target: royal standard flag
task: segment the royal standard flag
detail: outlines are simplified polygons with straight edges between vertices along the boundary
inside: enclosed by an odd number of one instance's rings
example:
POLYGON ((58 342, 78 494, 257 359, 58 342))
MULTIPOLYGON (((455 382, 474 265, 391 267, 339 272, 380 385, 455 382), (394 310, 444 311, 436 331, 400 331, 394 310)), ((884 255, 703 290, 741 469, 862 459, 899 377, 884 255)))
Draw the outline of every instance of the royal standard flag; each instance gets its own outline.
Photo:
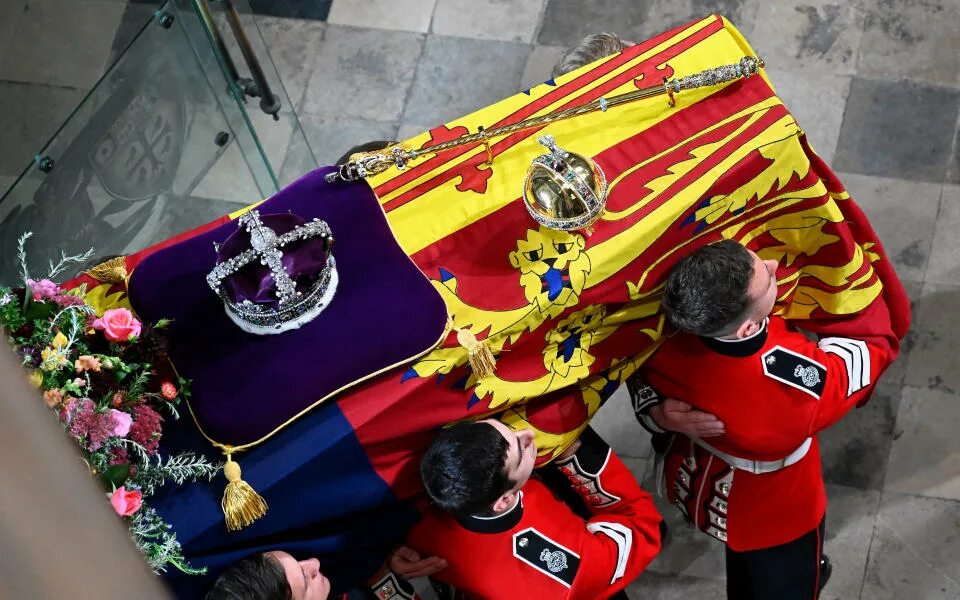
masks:
MULTIPOLYGON (((780 266, 778 313, 792 319, 848 318, 884 298, 877 265, 890 269, 874 232, 830 169, 809 146, 802 130, 764 75, 681 93, 672 107, 663 95, 508 135, 492 144, 492 165, 480 143, 441 153, 400 171, 391 169, 370 179, 401 245, 442 294, 455 326, 475 333, 498 356, 495 374, 480 379, 470 371, 466 354, 454 338, 409 367, 401 379, 417 408, 443 413, 438 422, 498 413, 510 424, 535 429, 541 461, 549 460, 575 438, 602 403, 654 351, 665 330, 658 299, 667 270, 692 249, 723 238, 737 239, 780 266), (589 233, 556 231, 537 225, 525 210, 521 194, 526 168, 543 149, 535 138, 549 132, 563 148, 595 159, 610 183, 606 211, 589 233)), ((754 55, 748 43, 723 17, 712 16, 648 40, 607 59, 531 89, 403 143, 415 149, 462 135, 650 86, 754 55)), ((394 417, 389 411, 356 415, 365 426, 394 417)), ((395 443, 395 430, 372 443, 395 443)), ((386 393, 392 384, 385 382, 371 394, 386 393)))
MULTIPOLYGON (((700 246, 726 237, 738 240, 779 265, 777 313, 794 320, 858 319, 879 303, 898 303, 902 296, 883 286, 899 285, 874 231, 827 165, 810 148, 802 131, 764 75, 681 93, 672 107, 661 95, 494 139, 490 163, 483 145, 462 146, 368 178, 396 241, 443 300, 452 330, 415 360, 353 381, 310 406, 242 456, 244 477, 272 506, 266 516, 247 529, 227 534, 218 503, 222 483, 190 485, 160 503, 160 511, 174 524, 189 559, 216 569, 250 552, 284 546, 331 558, 333 581, 350 584, 349 564, 372 568, 410 521, 410 500, 421 491, 416 463, 437 429, 454 421, 497 415, 511 425, 535 430, 541 464, 550 460, 577 437, 604 401, 649 357, 667 331, 658 300, 665 274, 680 257, 700 246), (590 232, 560 232, 540 226, 527 213, 520 193, 528 166, 543 150, 535 138, 549 132, 563 148, 594 159, 610 183, 606 211, 590 232), (497 356, 496 370, 482 378, 474 371, 454 329, 469 331, 497 356), (364 536, 358 522, 376 529, 376 541, 364 536), (393 509, 405 518, 387 519, 393 509)), ((737 30, 721 17, 711 15, 403 142, 410 149, 646 87, 755 55, 737 30)), ((174 241, 126 258, 126 269, 230 221, 226 218, 174 241)), ((123 299, 122 289, 87 281, 103 307, 123 299)), ((384 308, 404 297, 405 290, 384 284, 378 301, 384 308)), ((350 348, 326 348, 317 343, 316 354, 350 352, 350 348)), ((307 186, 313 173, 290 188, 307 186)))

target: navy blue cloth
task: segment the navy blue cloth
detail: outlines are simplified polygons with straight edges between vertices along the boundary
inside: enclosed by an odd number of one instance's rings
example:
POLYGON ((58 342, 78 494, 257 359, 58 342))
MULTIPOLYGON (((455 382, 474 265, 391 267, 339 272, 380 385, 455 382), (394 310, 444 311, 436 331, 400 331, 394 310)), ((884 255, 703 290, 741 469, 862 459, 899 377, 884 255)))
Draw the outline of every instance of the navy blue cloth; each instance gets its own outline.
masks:
MULTIPOLYGON (((254 552, 282 549, 299 558, 318 557, 321 570, 330 579, 335 590, 344 591, 352 587, 362 587, 418 517, 412 505, 397 501, 387 484, 374 472, 351 427, 334 401, 289 426, 262 446, 236 456, 246 481, 259 491, 268 490, 268 514, 248 527, 236 532, 227 532, 220 504, 226 480, 219 474, 213 482, 164 487, 150 502, 172 526, 193 566, 208 566, 209 576, 187 576, 172 571, 164 577, 178 598, 201 598, 222 569, 254 552)), ((222 460, 196 430, 188 415, 179 421, 166 421, 164 433, 164 446, 174 451, 191 449, 208 455, 212 460, 222 460)))

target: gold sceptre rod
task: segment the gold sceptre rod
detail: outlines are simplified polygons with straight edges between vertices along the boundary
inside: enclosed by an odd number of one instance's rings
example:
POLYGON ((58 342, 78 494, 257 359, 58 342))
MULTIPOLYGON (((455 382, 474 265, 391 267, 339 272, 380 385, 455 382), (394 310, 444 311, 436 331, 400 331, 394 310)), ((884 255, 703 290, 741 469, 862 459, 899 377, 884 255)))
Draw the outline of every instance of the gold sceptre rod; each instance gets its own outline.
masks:
POLYGON ((487 148, 489 158, 489 139, 598 111, 604 112, 610 108, 639 100, 666 94, 669 98, 669 105, 674 106, 673 95, 685 90, 716 85, 756 75, 765 64, 760 57, 746 56, 736 63, 723 65, 680 78, 669 79, 657 85, 598 100, 523 120, 515 123, 464 135, 452 140, 417 149, 408 150, 398 145, 391 146, 382 150, 352 155, 347 163, 339 166, 338 170, 326 175, 326 182, 345 181, 355 181, 368 176, 378 174, 395 165, 401 171, 409 162, 427 154, 435 154, 466 144, 483 143, 487 148))

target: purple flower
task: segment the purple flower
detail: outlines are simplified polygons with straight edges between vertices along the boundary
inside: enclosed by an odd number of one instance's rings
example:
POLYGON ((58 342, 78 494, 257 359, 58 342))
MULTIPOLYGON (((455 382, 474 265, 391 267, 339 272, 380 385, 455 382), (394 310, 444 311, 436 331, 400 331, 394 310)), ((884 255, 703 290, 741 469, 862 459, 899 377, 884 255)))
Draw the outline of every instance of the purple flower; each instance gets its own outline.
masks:
POLYGON ((66 294, 62 294, 60 295, 56 295, 53 299, 58 305, 63 307, 72 306, 77 306, 85 304, 84 300, 78 296, 66 294))
POLYGON ((112 416, 108 413, 100 413, 95 415, 91 422, 87 435, 88 439, 86 446, 89 451, 94 452, 98 450, 112 435, 114 424, 112 416))
POLYGON ((48 279, 44 279, 37 281, 31 279, 27 279, 27 284, 30 289, 33 300, 37 301, 54 298, 59 292, 59 287, 55 283, 48 279))
POLYGON ((21 352, 25 359, 29 359, 29 365, 35 367, 39 366, 41 361, 40 354, 40 348, 31 346, 25 346, 21 348, 21 352))
POLYGON ((124 447, 112 447, 109 452, 109 457, 108 464, 112 465, 121 464, 127 464, 131 462, 127 451, 124 447))
POLYGON ((71 434, 83 442, 86 448, 92 452, 97 451, 110 437, 124 437, 129 434, 134 420, 130 414, 114 409, 110 409, 101 413, 95 412, 95 403, 88 398, 75 399, 71 398, 65 402, 60 412, 60 420, 67 425, 71 434))
POLYGON ((82 398, 80 399, 72 399, 66 402, 60 414, 61 421, 68 425, 71 434, 79 438, 85 438, 95 423, 96 419, 94 412, 94 402, 88 398, 82 398))
POLYGON ((162 418, 155 410, 144 404, 134 407, 134 420, 129 433, 129 438, 143 446, 151 454, 155 453, 157 450, 161 433, 161 426, 162 418))

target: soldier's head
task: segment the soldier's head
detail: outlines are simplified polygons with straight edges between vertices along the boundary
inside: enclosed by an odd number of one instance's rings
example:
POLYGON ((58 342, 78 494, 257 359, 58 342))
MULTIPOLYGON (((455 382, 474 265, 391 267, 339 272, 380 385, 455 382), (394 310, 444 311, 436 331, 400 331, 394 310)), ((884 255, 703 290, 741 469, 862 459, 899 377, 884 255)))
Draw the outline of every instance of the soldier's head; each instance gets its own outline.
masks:
POLYGON ((330 582, 320 573, 318 560, 314 558, 299 561, 286 552, 276 550, 252 555, 227 568, 218 578, 204 600, 326 600, 330 592, 330 582))
POLYGON ((506 510, 515 505, 519 492, 529 479, 536 459, 536 449, 533 432, 529 430, 514 431, 495 418, 481 421, 460 423, 443 430, 429 447, 421 462, 421 473, 427 493, 437 506, 458 517, 473 515, 486 516, 506 510))
POLYGON ((625 48, 635 44, 622 41, 616 34, 603 32, 589 35, 585 37, 575 46, 569 49, 558 61, 553 67, 552 76, 556 77, 570 72, 580 67, 621 51, 625 48))
POLYGON ((671 270, 667 278, 662 303, 669 320, 681 330, 698 335, 739 339, 751 336, 761 329, 765 318, 772 312, 777 296, 776 261, 762 259, 755 253, 734 240, 725 240, 702 247, 680 260, 671 270))

